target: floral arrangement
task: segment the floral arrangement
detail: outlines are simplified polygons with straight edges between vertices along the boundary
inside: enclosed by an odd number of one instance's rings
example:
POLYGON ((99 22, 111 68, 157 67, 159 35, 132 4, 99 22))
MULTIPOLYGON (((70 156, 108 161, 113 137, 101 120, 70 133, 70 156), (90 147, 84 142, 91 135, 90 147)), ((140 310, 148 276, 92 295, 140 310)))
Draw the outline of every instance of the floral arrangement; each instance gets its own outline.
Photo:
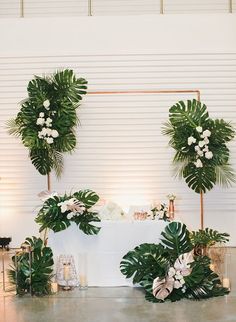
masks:
POLYGON ((188 100, 186 105, 182 100, 169 109, 169 122, 165 124, 163 131, 164 134, 170 137, 169 145, 176 150, 173 161, 176 166, 177 175, 184 178, 189 187, 198 193, 205 192, 212 189, 216 183, 227 186, 235 182, 235 175, 233 170, 229 163, 230 152, 226 144, 234 138, 235 132, 231 124, 221 119, 212 120, 209 116, 206 105, 194 99, 195 100, 188 100))
POLYGON ((27 293, 38 296, 47 295, 51 293, 51 282, 53 275, 53 264, 54 264, 52 251, 50 247, 46 247, 41 239, 34 236, 30 238, 28 237, 22 245, 22 250, 17 252, 15 256, 12 257, 12 263, 11 268, 8 272, 9 278, 11 283, 16 285, 16 294, 23 295, 27 293), (25 251, 26 247, 30 250, 25 251))
POLYGON ((93 225, 92 222, 100 222, 100 218, 98 216, 96 212, 91 211, 91 207, 93 207, 99 199, 99 197, 94 191, 90 190, 81 190, 72 194, 64 194, 62 197, 55 193, 44 192, 39 195, 45 201, 42 207, 39 211, 35 220, 41 226, 39 231, 41 232, 46 229, 51 229, 55 232, 61 231, 67 228, 74 222, 85 234, 89 235, 96 234, 100 231, 100 227, 93 225))
POLYGON ((138 246, 133 250, 128 252, 123 258, 120 265, 121 272, 128 278, 133 277, 133 284, 139 283, 146 292, 146 299, 152 302, 162 302, 166 300, 177 301, 183 298, 198 300, 227 294, 230 291, 226 288, 222 287, 221 282, 218 275, 210 269, 210 263, 211 261, 209 257, 200 255, 194 255, 193 250, 195 245, 190 238, 190 234, 185 225, 179 222, 172 222, 167 225, 162 233, 162 238, 160 244, 150 244, 146 243, 138 246))
POLYGON ((152 214, 151 217, 152 220, 158 219, 159 220, 170 221, 168 211, 168 207, 165 203, 161 203, 155 206, 155 207, 151 209, 152 214))
POLYGON ((50 173, 53 168, 59 177, 63 169, 63 160, 62 153, 73 151, 76 145, 75 127, 78 122, 78 118, 76 114, 76 110, 79 106, 82 99, 82 95, 86 94, 87 86, 87 81, 82 78, 77 78, 71 70, 67 70, 59 71, 50 76, 41 77, 37 76, 29 82, 27 89, 29 97, 21 102, 21 108, 15 119, 9 120, 8 125, 10 134, 20 137, 24 146, 29 149, 29 155, 33 164, 40 174, 45 175, 50 173))

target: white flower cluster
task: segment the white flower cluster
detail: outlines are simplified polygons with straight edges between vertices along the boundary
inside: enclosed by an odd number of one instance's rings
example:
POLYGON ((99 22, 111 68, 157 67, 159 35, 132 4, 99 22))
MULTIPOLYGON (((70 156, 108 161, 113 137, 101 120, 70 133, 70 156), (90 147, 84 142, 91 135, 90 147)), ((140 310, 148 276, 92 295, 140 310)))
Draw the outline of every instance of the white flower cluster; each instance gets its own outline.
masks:
POLYGON ((82 214, 85 210, 85 205, 81 202, 80 202, 75 198, 71 198, 69 199, 64 201, 57 204, 61 209, 61 212, 64 213, 67 211, 71 211, 71 212, 67 214, 67 219, 71 219, 74 215, 75 213, 79 213, 82 214))
POLYGON ((201 133, 200 138, 201 136, 201 140, 198 141, 198 143, 196 138, 192 136, 188 137, 188 145, 196 144, 194 147, 195 150, 197 154, 197 159, 194 163, 197 168, 202 168, 203 166, 203 164, 200 158, 203 157, 204 157, 207 159, 212 159, 213 157, 213 153, 210 151, 208 146, 209 142, 209 137, 211 136, 211 132, 208 130, 204 130, 203 132, 203 128, 201 126, 197 126, 199 127, 196 127, 196 132, 201 133))
POLYGON ((163 219, 166 214, 167 216, 168 210, 168 206, 166 204, 162 203, 156 206, 156 217, 157 215, 159 219, 163 219))
MULTIPOLYGON (((174 278, 174 288, 178 289, 184 286, 185 282, 184 277, 181 273, 181 272, 177 270, 173 267, 169 267, 171 268, 169 269, 168 274, 169 278, 174 278)), ((181 290, 184 292, 185 290, 186 289, 181 290)))
MULTIPOLYGON (((38 132, 38 136, 40 139, 44 139, 48 144, 52 144, 54 142, 54 138, 57 138, 59 135, 58 131, 54 129, 50 128, 52 127, 52 122, 53 120, 49 117, 46 118, 44 112, 41 112, 36 122, 36 124, 42 126, 42 127, 41 131, 38 132)), ((44 106, 46 110, 49 110, 50 102, 49 100, 45 100, 43 103, 43 107, 44 106)), ((55 111, 53 111, 52 114, 53 116, 55 113, 55 111)))

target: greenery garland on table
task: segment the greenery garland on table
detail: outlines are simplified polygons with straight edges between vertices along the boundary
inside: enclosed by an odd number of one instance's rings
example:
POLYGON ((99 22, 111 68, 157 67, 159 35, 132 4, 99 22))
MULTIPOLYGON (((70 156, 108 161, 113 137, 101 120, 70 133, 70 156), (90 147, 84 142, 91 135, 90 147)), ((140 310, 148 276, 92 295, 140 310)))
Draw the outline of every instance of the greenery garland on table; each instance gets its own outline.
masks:
POLYGON ((44 246, 42 239, 34 237, 31 238, 27 237, 24 243, 24 247, 30 247, 31 253, 32 262, 30 262, 30 255, 29 251, 21 251, 17 253, 17 255, 12 257, 12 263, 11 268, 8 273, 11 283, 16 285, 16 290, 17 294, 22 295, 29 293, 39 296, 46 295, 51 293, 51 280, 53 276, 53 254, 51 248, 44 246))
POLYGON ((193 256, 193 250, 195 245, 191 242, 190 233, 184 224, 177 222, 170 222, 161 234, 162 238, 160 244, 150 244, 146 243, 138 246, 133 250, 128 252, 123 258, 120 265, 121 272, 128 278, 133 277, 133 284, 139 283, 145 289, 146 293, 146 299, 152 302, 163 302, 164 300, 177 301, 183 298, 194 299, 198 300, 227 294, 229 290, 221 286, 220 280, 217 274, 210 269, 210 258, 206 256, 193 256))
POLYGON ((42 232, 43 230, 48 228, 53 230, 54 232, 58 232, 64 230, 70 226, 74 222, 85 234, 89 235, 98 234, 100 230, 100 227, 94 226, 91 222, 99 222, 101 221, 96 212, 91 211, 90 208, 95 205, 99 198, 99 197, 94 191, 86 189, 88 190, 81 190, 72 194, 65 194, 62 196, 60 196, 56 193, 49 194, 45 193, 44 199, 44 203, 37 216, 35 220, 41 226, 39 231, 42 232))
POLYGON ((226 144, 233 139, 235 135, 235 131, 231 124, 221 119, 212 120, 209 116, 206 105, 194 99, 195 100, 188 100, 186 104, 181 100, 169 109, 169 122, 164 125, 163 134, 170 137, 169 145, 176 150, 173 162, 177 168, 177 174, 182 178, 184 178, 189 187, 197 193, 205 192, 212 189, 216 183, 226 186, 230 186, 232 182, 235 182, 235 174, 233 169, 229 163, 230 152, 226 144))
POLYGON ((87 81, 83 78, 77 78, 72 70, 67 69, 59 71, 50 76, 41 77, 37 76, 29 82, 27 89, 28 93, 28 98, 22 101, 20 110, 15 119, 8 121, 9 133, 20 137, 24 146, 29 149, 29 155, 33 164, 40 174, 47 175, 54 169, 57 176, 61 175, 63 168, 63 158, 62 153, 67 152, 72 152, 76 145, 76 140, 75 127, 78 122, 78 118, 76 114, 76 110, 79 106, 82 99, 82 95, 86 95, 87 85, 87 81))

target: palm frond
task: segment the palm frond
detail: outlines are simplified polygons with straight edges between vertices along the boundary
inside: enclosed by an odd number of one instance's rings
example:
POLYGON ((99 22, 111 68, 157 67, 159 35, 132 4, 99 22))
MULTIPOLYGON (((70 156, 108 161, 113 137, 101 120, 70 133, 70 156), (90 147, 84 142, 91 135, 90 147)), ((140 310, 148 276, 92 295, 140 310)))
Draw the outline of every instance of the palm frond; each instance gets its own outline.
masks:
POLYGON ((233 183, 236 183, 236 177, 234 169, 228 164, 222 164, 224 165, 219 165, 215 167, 216 177, 216 182, 220 185, 227 188, 232 186, 233 183))
POLYGON ((15 119, 11 119, 7 121, 6 124, 8 131, 9 134, 18 137, 21 135, 21 131, 20 130, 18 124, 17 124, 15 119))
POLYGON ((53 150, 51 151, 51 155, 53 162, 53 168, 58 179, 61 177, 63 170, 64 166, 63 155, 59 152, 55 150, 53 150))

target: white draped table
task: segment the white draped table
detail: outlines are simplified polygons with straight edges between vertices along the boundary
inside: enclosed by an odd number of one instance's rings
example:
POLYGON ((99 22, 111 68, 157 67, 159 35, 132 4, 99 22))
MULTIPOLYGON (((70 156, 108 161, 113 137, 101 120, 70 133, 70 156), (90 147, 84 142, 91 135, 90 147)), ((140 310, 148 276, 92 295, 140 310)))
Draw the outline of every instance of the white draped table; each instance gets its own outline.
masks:
POLYGON ((97 223, 101 228, 99 234, 90 236, 86 235, 78 229, 78 227, 74 224, 65 230, 57 233, 50 232, 49 237, 49 246, 53 249, 55 264, 59 255, 74 255, 75 263, 77 270, 77 274, 79 269, 78 256, 80 252, 87 252, 87 270, 88 286, 123 286, 132 285, 131 281, 126 279, 121 273, 119 268, 121 259, 126 253, 142 243, 158 243, 162 232, 166 226, 166 222, 162 221, 102 221, 101 223, 97 223))

